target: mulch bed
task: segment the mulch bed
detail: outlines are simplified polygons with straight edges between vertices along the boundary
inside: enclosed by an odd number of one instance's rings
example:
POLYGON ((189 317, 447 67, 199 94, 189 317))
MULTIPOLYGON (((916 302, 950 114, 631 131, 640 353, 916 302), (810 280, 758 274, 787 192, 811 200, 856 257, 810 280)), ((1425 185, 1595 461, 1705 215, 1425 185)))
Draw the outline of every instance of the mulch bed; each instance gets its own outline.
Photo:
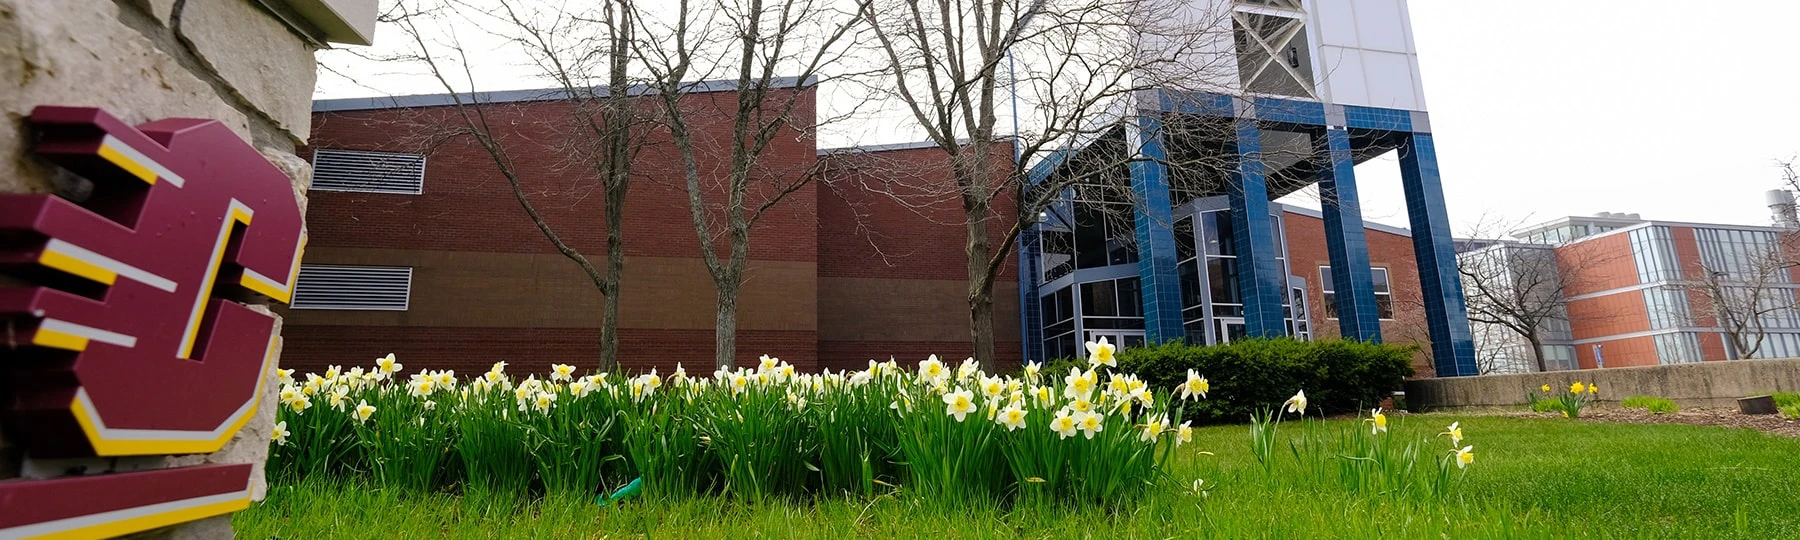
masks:
MULTIPOLYGON (((1643 424, 1681 424, 1718 426, 1754 429, 1781 436, 1800 438, 1800 420, 1790 420, 1777 415, 1743 415, 1734 407, 1685 407, 1673 413, 1655 414, 1639 409, 1628 409, 1616 407, 1584 408, 1579 420, 1595 422, 1643 424)), ((1508 411, 1496 414, 1500 416, 1553 418, 1562 416, 1560 412, 1538 413, 1526 411, 1508 411)))

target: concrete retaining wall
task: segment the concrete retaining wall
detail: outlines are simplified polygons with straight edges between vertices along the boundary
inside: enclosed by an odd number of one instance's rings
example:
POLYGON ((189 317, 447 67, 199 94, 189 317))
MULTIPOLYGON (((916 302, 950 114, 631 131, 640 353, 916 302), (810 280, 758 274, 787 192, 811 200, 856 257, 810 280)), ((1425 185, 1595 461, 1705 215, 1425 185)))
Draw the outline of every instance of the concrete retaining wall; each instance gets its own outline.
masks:
POLYGON ((1555 392, 1566 392, 1571 382, 1598 383, 1600 401, 1616 401, 1632 396, 1643 395, 1667 398, 1687 406, 1730 406, 1739 398, 1777 391, 1800 392, 1800 359, 1703 362, 1692 364, 1583 370, 1509 375, 1423 379, 1406 382, 1407 404, 1412 410, 1451 407, 1526 405, 1528 391, 1541 393, 1541 385, 1549 384, 1555 392))

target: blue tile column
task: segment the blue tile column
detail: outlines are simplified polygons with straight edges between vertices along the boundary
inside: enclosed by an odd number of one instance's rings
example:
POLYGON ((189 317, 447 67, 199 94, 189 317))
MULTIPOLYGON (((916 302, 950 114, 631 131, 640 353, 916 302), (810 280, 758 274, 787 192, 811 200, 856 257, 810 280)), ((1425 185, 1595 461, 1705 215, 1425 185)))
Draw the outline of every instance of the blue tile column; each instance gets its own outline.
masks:
POLYGON ((1369 258, 1355 175, 1350 139, 1345 129, 1329 128, 1325 131, 1325 152, 1331 161, 1319 183, 1325 232, 1330 261, 1336 308, 1342 338, 1380 342, 1379 312, 1375 302, 1369 258))
POLYGON ((1436 372, 1437 376, 1470 376, 1479 374, 1475 359, 1474 348, 1444 200, 1433 138, 1429 133, 1405 133, 1400 150, 1403 185, 1407 204, 1436 372))
POLYGON ((1046 361, 1042 349, 1042 331, 1040 303, 1038 296, 1038 282, 1042 270, 1038 267, 1040 260, 1039 230, 1035 226, 1023 232, 1019 239, 1018 259, 1017 264, 1020 301, 1021 335, 1022 343, 1021 352, 1021 362, 1046 361))
POLYGON ((1135 237, 1138 249, 1140 282, 1147 343, 1157 343, 1185 337, 1181 313, 1182 305, 1177 267, 1178 262, 1172 226, 1173 222, 1166 167, 1167 154, 1161 139, 1161 119, 1148 116, 1139 119, 1140 158, 1129 162, 1131 186, 1136 202, 1134 214, 1135 237))
POLYGON ((1227 190, 1234 232, 1240 293, 1243 298, 1246 334, 1252 337, 1278 337, 1286 334, 1281 301, 1286 294, 1286 279, 1276 258, 1280 247, 1273 234, 1265 172, 1260 149, 1260 130, 1255 119, 1236 119, 1237 169, 1228 183, 1227 190))

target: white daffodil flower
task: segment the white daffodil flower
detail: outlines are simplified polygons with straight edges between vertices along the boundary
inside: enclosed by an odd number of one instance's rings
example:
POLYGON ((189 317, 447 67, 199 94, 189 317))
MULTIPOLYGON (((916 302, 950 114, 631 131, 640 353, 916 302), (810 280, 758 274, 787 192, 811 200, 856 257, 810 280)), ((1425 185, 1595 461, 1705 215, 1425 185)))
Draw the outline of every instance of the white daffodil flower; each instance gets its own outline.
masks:
POLYGON ((1286 412, 1292 413, 1303 414, 1307 406, 1307 400, 1303 391, 1298 391, 1295 395, 1284 402, 1286 412))
POLYGON ((1085 347, 1089 353, 1089 361, 1090 365, 1096 368, 1100 366, 1117 367, 1115 356, 1115 346, 1109 343, 1106 337, 1101 337, 1098 342, 1086 342, 1085 347))
POLYGON ((955 417, 958 422, 964 421, 966 415, 974 411, 976 407, 973 400, 973 392, 960 388, 955 391, 944 394, 942 398, 946 406, 946 413, 955 417))

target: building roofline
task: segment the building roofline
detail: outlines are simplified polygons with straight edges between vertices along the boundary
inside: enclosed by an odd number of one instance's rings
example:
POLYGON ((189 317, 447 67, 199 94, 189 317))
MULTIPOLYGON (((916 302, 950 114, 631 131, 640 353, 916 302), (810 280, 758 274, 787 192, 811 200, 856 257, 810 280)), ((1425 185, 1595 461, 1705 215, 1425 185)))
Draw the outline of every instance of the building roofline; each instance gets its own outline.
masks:
MULTIPOLYGON (((1409 229, 1383 224, 1365 220, 1363 224, 1365 228, 1402 236, 1411 237, 1411 233, 1409 229)), ((1315 218, 1323 219, 1322 211, 1309 208, 1286 204, 1276 203, 1280 205, 1284 211, 1303 215, 1315 218)))
MULTIPOLYGON (((816 155, 872 153, 926 149, 939 147, 938 142, 927 140, 909 142, 866 145, 857 145, 827 148, 821 148, 816 151, 816 155)), ((1008 135, 997 137, 991 142, 1001 144, 1014 144, 1015 137, 1008 135)), ((967 145, 971 140, 967 138, 958 138, 958 145, 967 145)))
MULTIPOLYGON (((569 92, 563 88, 541 88, 503 91, 428 94, 316 100, 312 101, 312 112, 329 112, 448 106, 460 103, 487 104, 551 101, 568 98, 569 92)), ((735 91, 739 88, 736 80, 710 80, 690 83, 686 91, 693 93, 724 92, 735 91)), ((812 86, 817 85, 818 79, 815 75, 803 81, 796 77, 781 77, 770 80, 774 88, 788 88, 812 86)), ((653 92, 647 85, 632 85, 628 91, 628 95, 647 95, 653 92)), ((600 87, 594 87, 595 97, 607 96, 608 90, 600 87)))
POLYGON ((1588 241, 1593 239, 1625 233, 1644 228, 1656 226, 1699 228, 1716 229, 1757 231, 1779 233, 1790 232, 1794 230, 1772 226, 1737 225, 1729 224, 1707 223, 1649 220, 1644 220, 1637 223, 1597 234, 1593 234, 1555 245, 1559 247, 1588 241))

